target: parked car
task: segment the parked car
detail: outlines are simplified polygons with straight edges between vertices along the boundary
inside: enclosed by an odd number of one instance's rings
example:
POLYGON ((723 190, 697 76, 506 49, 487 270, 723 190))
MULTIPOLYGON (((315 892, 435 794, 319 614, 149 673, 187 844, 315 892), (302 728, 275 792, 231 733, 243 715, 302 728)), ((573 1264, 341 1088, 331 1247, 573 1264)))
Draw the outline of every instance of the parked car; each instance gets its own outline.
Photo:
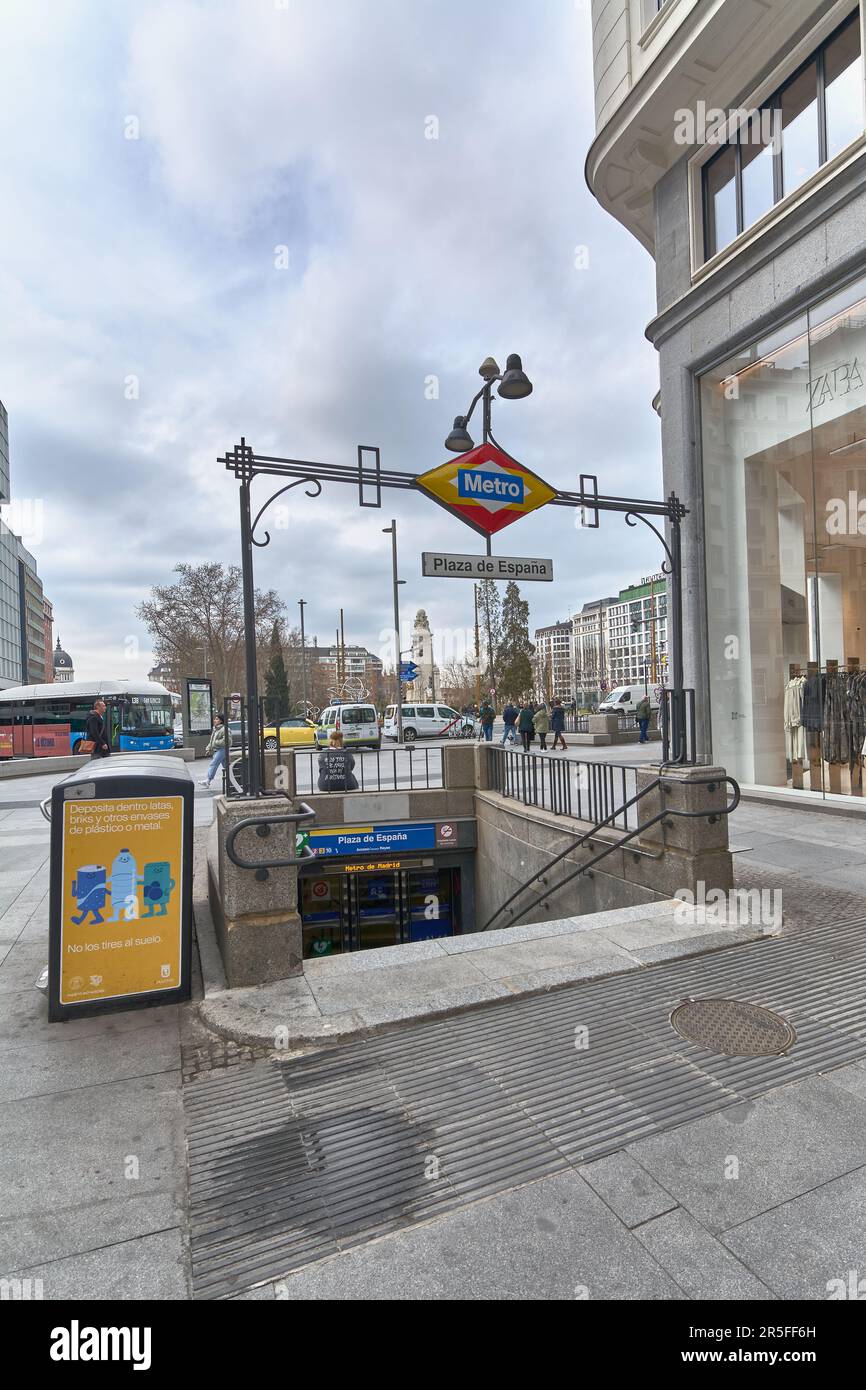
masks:
MULTIPOLYGON (((410 743, 421 737, 441 737, 455 721, 464 722, 466 717, 450 707, 439 704, 413 704, 402 705, 403 738, 405 742, 410 743)), ((398 736, 396 704, 386 707, 383 731, 384 737, 396 740, 398 736)))
MULTIPOLYGON (((281 748, 302 745, 308 746, 316 744, 316 724, 311 720, 297 716, 279 720, 279 743, 281 748)), ((277 738, 278 730, 276 725, 272 724, 263 729, 265 751, 273 751, 277 749, 277 738)))
POLYGON ((315 741, 320 748, 327 745, 332 732, 336 729, 342 733, 345 747, 363 746, 379 749, 381 745, 381 736, 378 716, 374 705, 359 703, 346 703, 329 706, 321 712, 315 731, 315 741))
MULTIPOLYGON (((598 714, 622 713, 634 714, 638 704, 645 696, 644 686, 640 684, 631 686, 619 687, 610 692, 598 706, 598 714)), ((648 696, 652 711, 657 712, 659 705, 658 697, 651 691, 648 696)))

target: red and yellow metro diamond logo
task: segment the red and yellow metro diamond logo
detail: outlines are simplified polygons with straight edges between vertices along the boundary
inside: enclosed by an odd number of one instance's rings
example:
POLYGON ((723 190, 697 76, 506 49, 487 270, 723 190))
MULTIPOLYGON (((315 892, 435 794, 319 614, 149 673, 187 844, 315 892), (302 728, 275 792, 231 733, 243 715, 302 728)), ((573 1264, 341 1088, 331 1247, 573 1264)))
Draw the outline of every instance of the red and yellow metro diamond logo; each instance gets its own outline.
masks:
POLYGON ((492 444, 484 444, 416 478, 417 484, 438 502, 457 514, 473 528, 485 535, 492 535, 518 519, 551 501, 557 492, 536 475, 492 444))

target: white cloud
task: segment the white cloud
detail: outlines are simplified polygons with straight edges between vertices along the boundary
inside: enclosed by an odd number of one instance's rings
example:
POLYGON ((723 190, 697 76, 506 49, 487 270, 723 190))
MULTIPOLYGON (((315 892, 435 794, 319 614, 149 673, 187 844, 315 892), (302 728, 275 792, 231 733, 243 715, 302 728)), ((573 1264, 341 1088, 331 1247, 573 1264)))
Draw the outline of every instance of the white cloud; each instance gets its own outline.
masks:
MULTIPOLYGON (((283 11, 270 0, 152 3, 114 9, 81 0, 64 6, 62 22, 43 23, 57 8, 39 0, 4 15, 4 49, 16 110, 4 99, 0 136, 11 155, 14 215, 0 227, 0 294, 13 322, 0 351, 0 395, 11 413, 13 488, 49 499, 47 540, 37 557, 64 641, 80 669, 115 668, 138 601, 182 559, 238 559, 236 485, 215 460, 244 433, 257 450, 352 464, 357 442, 380 444, 384 466, 423 471, 443 458, 441 440, 475 391, 480 359, 519 350, 537 389, 524 403, 498 403, 493 427, 504 445, 556 485, 575 488, 580 472, 599 472, 603 489, 648 496, 660 491, 655 359, 641 332, 652 311, 652 264, 595 205, 583 184, 583 158, 591 137, 590 15, 560 3, 522 6, 295 0, 283 11), (80 572, 99 534, 99 590, 90 606, 80 572), (122 137, 127 115, 140 119, 140 140, 122 137), (275 246, 289 246, 289 270, 275 269, 275 246), (590 249, 589 269, 574 268, 575 245, 590 249), (425 399, 425 380, 439 376, 439 399, 425 399), (123 393, 129 375, 138 378, 138 400, 123 393), (438 120, 438 140, 424 138, 430 116, 438 120)), ((389 615, 390 556, 381 526, 398 516, 406 612, 426 606, 435 630, 468 623, 472 587, 420 580, 421 548, 478 550, 481 540, 418 496, 387 493, 382 513, 359 512, 352 489, 329 486, 317 501, 291 497, 289 524, 257 558, 258 582, 277 587, 290 605, 308 598, 307 626, 327 641, 343 605, 351 637, 374 646, 389 615)), ((530 591, 533 620, 544 623, 658 566, 655 542, 607 519, 603 539, 573 530, 571 513, 552 508, 496 539, 500 552, 554 555, 559 582, 530 591)))

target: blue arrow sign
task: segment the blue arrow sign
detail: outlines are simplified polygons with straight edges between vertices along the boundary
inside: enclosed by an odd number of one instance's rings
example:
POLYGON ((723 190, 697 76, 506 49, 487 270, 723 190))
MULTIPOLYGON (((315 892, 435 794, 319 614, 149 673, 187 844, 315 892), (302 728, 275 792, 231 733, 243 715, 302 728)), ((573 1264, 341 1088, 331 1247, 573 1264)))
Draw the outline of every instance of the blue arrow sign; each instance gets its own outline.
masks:
POLYGON ((400 662, 400 676, 401 682, 408 683, 414 682, 417 678, 419 673, 416 665, 412 662, 400 662))

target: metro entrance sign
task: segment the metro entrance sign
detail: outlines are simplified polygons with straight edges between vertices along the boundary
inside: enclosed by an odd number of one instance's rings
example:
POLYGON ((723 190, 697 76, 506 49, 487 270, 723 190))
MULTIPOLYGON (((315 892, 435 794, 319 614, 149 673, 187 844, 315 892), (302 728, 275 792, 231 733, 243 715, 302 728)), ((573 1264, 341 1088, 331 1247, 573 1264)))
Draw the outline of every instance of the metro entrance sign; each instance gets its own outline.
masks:
POLYGON ((536 475, 491 443, 485 443, 472 450, 446 462, 416 478, 416 485, 483 535, 490 536, 554 499, 557 492, 536 475))

